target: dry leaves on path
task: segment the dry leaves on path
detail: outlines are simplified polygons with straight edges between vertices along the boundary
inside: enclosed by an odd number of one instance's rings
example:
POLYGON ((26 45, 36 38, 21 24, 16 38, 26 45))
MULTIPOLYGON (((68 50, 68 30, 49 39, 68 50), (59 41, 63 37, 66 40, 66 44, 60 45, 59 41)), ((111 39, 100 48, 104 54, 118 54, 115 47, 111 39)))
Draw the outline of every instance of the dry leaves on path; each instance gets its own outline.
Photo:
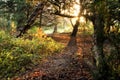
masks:
POLYGON ((78 36, 77 38, 73 37, 70 38, 68 34, 56 34, 58 35, 53 35, 52 38, 58 42, 59 42, 65 45, 67 47, 59 54, 58 54, 51 56, 44 60, 43 61, 41 64, 37 65, 34 69, 18 78, 14 78, 14 80, 92 80, 90 75, 87 69, 86 65, 84 65, 82 58, 83 52, 86 52, 86 55, 88 55, 87 52, 91 52, 88 50, 90 50, 91 44, 91 38, 88 38, 89 36, 86 37, 86 39, 81 38, 83 37, 78 36), (86 43, 82 43, 85 41, 86 41, 86 43), (85 50, 87 51, 83 51, 83 49, 85 50), (67 44, 70 43, 70 45, 67 44), (69 42, 70 41, 72 42, 69 42))

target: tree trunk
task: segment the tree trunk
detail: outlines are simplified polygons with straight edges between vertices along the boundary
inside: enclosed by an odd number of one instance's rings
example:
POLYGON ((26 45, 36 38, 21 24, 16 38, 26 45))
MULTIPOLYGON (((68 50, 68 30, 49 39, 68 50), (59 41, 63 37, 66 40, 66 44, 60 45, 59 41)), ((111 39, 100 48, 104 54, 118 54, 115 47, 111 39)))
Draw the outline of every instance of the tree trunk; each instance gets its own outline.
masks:
POLYGON ((54 29, 53 33, 57 33, 57 25, 56 23, 54 29))
POLYGON ((73 27, 73 30, 71 35, 72 37, 76 37, 79 25, 80 25, 79 19, 78 19, 73 27))
POLYGON ((40 19, 39 23, 40 22, 39 26, 41 29, 42 23, 42 16, 43 10, 41 10, 40 17, 40 19))
POLYGON ((82 4, 83 0, 79 0, 80 6, 79 10, 78 19, 76 21, 75 25, 73 26, 73 30, 71 36, 72 37, 76 37, 78 30, 78 28, 80 24, 80 18, 82 15, 83 7, 82 9, 82 4))
POLYGON ((103 18, 100 14, 96 14, 98 15, 95 15, 95 19, 93 23, 94 27, 94 55, 96 62, 96 67, 98 68, 99 74, 102 76, 99 76, 98 80, 107 80, 107 78, 109 75, 108 74, 108 70, 109 68, 105 59, 105 57, 103 51, 103 46, 105 38, 104 35, 104 22, 103 18))

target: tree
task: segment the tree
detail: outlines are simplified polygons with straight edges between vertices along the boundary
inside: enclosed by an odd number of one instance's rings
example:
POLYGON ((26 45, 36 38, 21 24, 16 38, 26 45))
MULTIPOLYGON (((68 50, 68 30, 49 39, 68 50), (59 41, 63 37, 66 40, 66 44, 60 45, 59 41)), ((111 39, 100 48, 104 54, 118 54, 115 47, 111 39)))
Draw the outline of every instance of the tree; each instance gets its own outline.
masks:
POLYGON ((31 7, 29 3, 25 3, 27 2, 24 0, 20 1, 22 0, 8 0, 6 1, 0 1, 0 5, 1 3, 0 8, 0 14, 5 16, 6 21, 9 25, 8 26, 8 28, 11 28, 11 25, 9 24, 13 24, 11 22, 15 21, 14 22, 14 24, 15 22, 18 27, 24 24, 25 24, 25 22, 29 15, 29 8, 31 7))
MULTIPOLYGON (((117 4, 115 3, 119 3, 118 0, 114 1, 115 0, 105 0, 99 1, 101 0, 96 0, 92 1, 92 0, 91 1, 87 3, 86 10, 88 14, 84 14, 86 15, 84 16, 93 22, 94 30, 94 52, 95 64, 97 68, 97 72, 98 76, 96 76, 96 80, 110 80, 111 76, 110 77, 111 73, 110 66, 108 65, 105 55, 103 51, 103 45, 106 38, 108 38, 109 40, 110 36, 106 36, 108 37, 104 36, 106 35, 104 29, 105 27, 109 28, 108 32, 110 32, 110 27, 111 25, 115 25, 114 22, 115 21, 117 20, 119 23, 118 16, 119 10, 117 9, 120 9, 118 6, 120 4, 115 5, 118 7, 114 7, 112 5, 117 4), (112 6, 113 7, 109 7, 111 6, 112 6), (114 13, 114 18, 113 16, 114 13), (114 8, 114 11, 113 9, 114 8)), ((114 79, 118 80, 117 79, 117 77, 116 79, 114 75, 114 79)), ((114 43, 113 41, 112 43, 114 43)))
POLYGON ((12 14, 15 10, 14 5, 15 7, 15 2, 11 0, 9 1, 0 1, 0 14, 3 20, 4 19, 8 21, 6 22, 7 24, 6 26, 7 32, 10 28, 11 21, 12 17, 12 14), (3 18, 3 16, 4 16, 4 17, 3 18))
POLYGON ((41 2, 43 3, 38 4, 33 12, 30 16, 26 23, 26 25, 24 27, 23 25, 17 28, 17 32, 18 30, 19 32, 16 37, 18 37, 25 33, 30 27, 31 29, 31 26, 34 22, 35 20, 42 11, 42 10, 44 6, 45 2, 41 2))

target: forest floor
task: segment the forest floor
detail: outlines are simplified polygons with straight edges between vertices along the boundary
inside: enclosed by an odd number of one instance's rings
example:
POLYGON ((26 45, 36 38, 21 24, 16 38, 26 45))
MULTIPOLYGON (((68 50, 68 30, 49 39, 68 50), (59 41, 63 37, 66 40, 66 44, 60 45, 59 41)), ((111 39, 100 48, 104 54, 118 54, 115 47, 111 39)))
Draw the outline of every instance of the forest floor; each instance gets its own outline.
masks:
POLYGON ((92 80, 92 78, 89 72, 89 68, 87 66, 84 62, 83 58, 85 58, 89 59, 91 55, 92 40, 91 36, 86 35, 82 36, 84 35, 79 35, 76 37, 70 37, 69 34, 55 34, 53 35, 49 35, 49 37, 51 37, 56 41, 61 43, 66 46, 65 47, 64 50, 59 53, 56 53, 55 55, 47 57, 47 58, 42 60, 41 64, 37 65, 31 70, 27 72, 23 75, 18 78, 19 77, 17 77, 12 80, 92 80))

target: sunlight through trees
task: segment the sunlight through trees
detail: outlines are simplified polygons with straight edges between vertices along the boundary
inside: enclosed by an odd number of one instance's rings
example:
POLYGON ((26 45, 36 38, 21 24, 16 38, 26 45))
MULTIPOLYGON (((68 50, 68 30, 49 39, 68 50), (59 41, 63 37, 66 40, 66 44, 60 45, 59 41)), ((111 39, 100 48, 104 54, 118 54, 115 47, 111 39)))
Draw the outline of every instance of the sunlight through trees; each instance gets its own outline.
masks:
MULTIPOLYGON (((89 54, 86 58, 82 58, 85 63, 88 67, 93 80, 119 80, 120 76, 120 59, 119 61, 120 53, 120 0, 0 0, 0 55, 0 69, 2 69, 0 72, 0 79, 2 78, 3 79, 7 78, 15 76, 16 75, 12 73, 16 73, 22 72, 26 70, 26 66, 25 64, 29 63, 33 63, 34 66, 34 60, 38 61, 39 62, 38 58, 34 59, 39 55, 40 59, 42 54, 42 56, 51 56, 51 53, 61 52, 63 48, 62 44, 57 43, 56 41, 61 42, 64 44, 63 42, 67 41, 69 48, 68 49, 72 50, 72 49, 69 45, 69 44, 73 46, 74 48, 73 53, 76 53, 75 50, 80 48, 83 49, 86 47, 83 48, 78 45, 83 44, 85 44, 83 45, 90 43, 90 45, 92 45, 91 51, 85 52, 89 54), (82 41, 78 44, 79 40, 76 38, 81 38, 82 41), (69 35, 69 39, 63 36, 67 35, 69 35), (17 55, 22 55, 18 58, 17 55), (19 65, 16 67, 12 65, 19 65), (24 63, 24 61, 29 61, 27 62, 24 63), (89 37, 93 38, 91 40, 89 37), (89 38, 88 41, 87 42, 87 38, 89 38), (89 59, 88 57, 90 57, 90 61, 89 59), (11 61, 9 64, 9 60, 11 61), (23 62, 24 65, 22 65, 23 62), (63 38, 64 40, 61 39, 63 38), (4 77, 6 74, 5 78, 4 77)), ((84 52, 80 53, 84 56, 84 52)), ((71 50, 70 53, 72 52, 71 50)))

